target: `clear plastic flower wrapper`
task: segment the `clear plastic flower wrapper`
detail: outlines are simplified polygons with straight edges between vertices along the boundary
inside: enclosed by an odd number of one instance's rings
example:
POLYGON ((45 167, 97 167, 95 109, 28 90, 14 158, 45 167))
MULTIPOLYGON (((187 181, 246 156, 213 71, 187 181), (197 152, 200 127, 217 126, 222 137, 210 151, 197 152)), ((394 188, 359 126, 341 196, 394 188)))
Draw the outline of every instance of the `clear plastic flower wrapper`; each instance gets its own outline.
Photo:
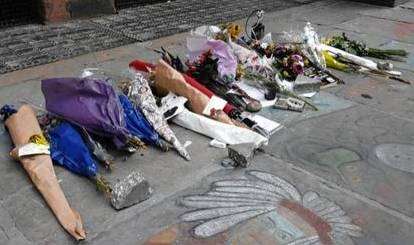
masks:
POLYGON ((185 98, 171 93, 162 99, 162 105, 161 109, 165 112, 175 107, 179 113, 171 119, 174 123, 180 126, 191 130, 226 144, 233 145, 244 143, 251 143, 258 147, 268 144, 268 139, 265 137, 249 129, 223 123, 192 112, 185 108, 184 103, 188 100, 185 98))
POLYGON ((220 40, 207 39, 206 37, 198 36, 194 36, 187 38, 187 47, 189 51, 188 57, 190 61, 194 61, 198 59, 199 56, 208 51, 210 51, 213 57, 218 59, 218 72, 221 79, 226 82, 230 82, 234 81, 236 75, 237 63, 237 59, 233 56, 231 48, 224 42, 220 40))
POLYGON ((13 157, 21 162, 22 166, 28 174, 33 183, 39 191, 64 229, 77 240, 82 240, 86 238, 86 235, 81 218, 78 212, 71 208, 59 184, 53 168, 51 156, 41 149, 50 147, 43 135, 35 114, 32 108, 28 105, 24 105, 17 111, 10 113, 5 121, 5 125, 16 148, 12 152, 13 157), (30 145, 35 147, 25 151, 25 148, 30 145))
POLYGON ((322 51, 321 45, 319 41, 319 37, 318 35, 312 26, 311 23, 308 22, 304 28, 303 37, 304 46, 303 51, 307 56, 310 61, 315 65, 321 69, 325 69, 326 68, 326 64, 322 51))

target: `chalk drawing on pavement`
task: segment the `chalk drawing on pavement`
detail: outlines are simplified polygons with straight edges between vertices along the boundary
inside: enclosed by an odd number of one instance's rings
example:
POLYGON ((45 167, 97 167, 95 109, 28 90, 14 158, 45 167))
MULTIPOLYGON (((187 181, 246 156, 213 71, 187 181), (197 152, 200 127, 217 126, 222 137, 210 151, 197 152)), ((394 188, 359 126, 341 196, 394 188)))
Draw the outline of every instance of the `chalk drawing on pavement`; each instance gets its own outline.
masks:
POLYGON ((388 144, 384 144, 378 145, 375 149, 375 153, 378 159, 386 165, 392 168, 400 170, 406 172, 410 173, 414 173, 414 145, 408 144, 404 144, 390 143, 388 144))
POLYGON ((292 184, 281 178, 270 173, 259 171, 247 171, 243 178, 217 181, 212 184, 209 191, 203 194, 185 196, 179 201, 182 205, 193 210, 183 214, 180 219, 185 222, 196 222, 191 234, 198 239, 206 239, 227 233, 233 228, 237 231, 226 237, 227 244, 251 244, 252 240, 265 242, 265 244, 353 244, 351 237, 358 237, 362 235, 361 228, 353 224, 351 219, 340 206, 326 198, 322 197, 317 193, 312 191, 306 192, 303 196, 292 184))

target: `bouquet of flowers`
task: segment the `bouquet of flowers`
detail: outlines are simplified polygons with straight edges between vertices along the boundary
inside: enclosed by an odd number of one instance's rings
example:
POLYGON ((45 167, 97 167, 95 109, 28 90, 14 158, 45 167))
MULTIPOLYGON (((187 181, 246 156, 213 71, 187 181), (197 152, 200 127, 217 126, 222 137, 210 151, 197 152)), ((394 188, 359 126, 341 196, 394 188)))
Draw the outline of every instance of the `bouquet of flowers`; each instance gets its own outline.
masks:
POLYGON ((199 81, 214 93, 227 101, 236 107, 241 111, 258 112, 261 108, 260 102, 252 98, 246 94, 243 90, 239 88, 233 83, 224 83, 219 81, 218 72, 218 58, 214 59, 210 51, 207 51, 200 56, 199 59, 193 62, 187 61, 186 64, 188 67, 187 74, 193 77, 199 81))
POLYGON ((47 111, 59 117, 84 128, 89 132, 112 140, 112 141, 118 149, 126 149, 130 150, 144 147, 144 144, 138 137, 131 135, 126 126, 123 110, 115 91, 111 85, 106 82, 93 79, 83 78, 55 78, 53 79, 47 79, 42 81, 42 91, 45 97, 47 111), (74 110, 74 108, 82 108, 82 110, 74 110))
POLYGON ((137 108, 140 108, 148 121, 158 134, 164 138, 168 142, 172 144, 173 146, 182 157, 189 161, 191 158, 189 154, 177 138, 174 133, 168 125, 163 115, 159 110, 154 96, 147 80, 142 74, 136 73, 134 79, 128 84, 123 89, 124 93, 130 98, 137 108))
POLYGON ((92 180, 96 185, 98 190, 105 194, 106 197, 111 200, 112 205, 116 210, 125 208, 142 201, 146 199, 152 194, 152 190, 145 179, 138 173, 134 173, 114 185, 109 183, 100 173, 99 175, 98 167, 95 160, 84 141, 78 127, 73 125, 68 122, 63 121, 54 126, 50 127, 47 132, 51 143, 50 151, 53 162, 65 168, 74 173, 85 177, 92 180), (140 191, 140 195, 133 193, 135 189, 136 190, 140 191), (140 176, 138 179, 134 177, 136 175, 140 176))
POLYGON ((70 206, 59 184, 53 168, 52 161, 50 156, 49 145, 42 133, 34 111, 30 106, 24 105, 17 111, 8 106, 3 107, 0 114, 4 115, 5 125, 16 148, 11 153, 14 159, 20 161, 23 167, 28 174, 33 183, 39 191, 65 230, 77 240, 82 240, 86 238, 86 234, 79 213, 70 206))
POLYGON ((272 54, 276 61, 272 64, 279 73, 283 79, 290 81, 295 81, 298 76, 303 74, 305 69, 305 65, 309 65, 307 58, 303 55, 298 47, 294 45, 285 44, 283 45, 275 45, 272 54))
POLYGON ((50 149, 53 162, 68 169, 70 171, 83 176, 89 178, 95 182, 98 189, 109 196, 112 190, 109 184, 103 176, 99 175, 98 171, 98 167, 96 162, 89 150, 77 128, 73 125, 67 122, 63 121, 52 127, 47 131, 47 134, 51 143, 50 149))
POLYGON ((342 35, 337 35, 330 38, 326 39, 325 44, 358 56, 366 56, 381 59, 395 59, 398 57, 405 57, 409 54, 405 50, 399 49, 379 49, 368 47, 367 44, 362 41, 353 40, 348 37, 344 32, 342 35))

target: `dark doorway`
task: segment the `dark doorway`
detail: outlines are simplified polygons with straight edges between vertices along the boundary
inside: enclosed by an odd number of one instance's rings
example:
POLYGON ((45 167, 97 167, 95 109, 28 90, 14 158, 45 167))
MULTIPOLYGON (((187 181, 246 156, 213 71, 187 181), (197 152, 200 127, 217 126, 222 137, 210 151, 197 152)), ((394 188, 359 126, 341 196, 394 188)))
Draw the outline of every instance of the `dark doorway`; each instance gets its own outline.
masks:
POLYGON ((115 0, 116 9, 122 9, 126 8, 139 6, 143 5, 152 4, 163 2, 167 2, 169 0, 115 0))
POLYGON ((38 0, 0 0, 0 28, 15 26, 25 24, 33 23, 37 23, 41 21, 40 14, 40 5, 38 0))

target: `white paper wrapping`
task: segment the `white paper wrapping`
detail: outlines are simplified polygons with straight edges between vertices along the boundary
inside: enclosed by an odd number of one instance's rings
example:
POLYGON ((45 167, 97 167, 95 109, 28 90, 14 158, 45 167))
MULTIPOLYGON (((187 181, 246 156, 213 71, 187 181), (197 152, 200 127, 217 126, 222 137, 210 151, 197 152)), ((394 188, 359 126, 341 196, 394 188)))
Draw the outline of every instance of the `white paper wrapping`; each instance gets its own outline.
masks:
POLYGON ((180 126, 229 145, 233 145, 245 143, 251 143, 258 147, 268 144, 268 139, 265 137, 249 129, 239 127, 223 123, 189 111, 188 109, 184 108, 185 98, 176 95, 171 93, 162 99, 162 103, 161 110, 164 112, 174 107, 181 107, 182 112, 173 118, 171 121, 180 126))
POLYGON ((268 144, 268 139, 263 136, 248 129, 222 123, 197 114, 191 112, 185 109, 183 112, 174 117, 172 121, 176 124, 180 126, 191 130, 222 142, 231 145, 246 143, 251 143, 258 147, 268 144))

